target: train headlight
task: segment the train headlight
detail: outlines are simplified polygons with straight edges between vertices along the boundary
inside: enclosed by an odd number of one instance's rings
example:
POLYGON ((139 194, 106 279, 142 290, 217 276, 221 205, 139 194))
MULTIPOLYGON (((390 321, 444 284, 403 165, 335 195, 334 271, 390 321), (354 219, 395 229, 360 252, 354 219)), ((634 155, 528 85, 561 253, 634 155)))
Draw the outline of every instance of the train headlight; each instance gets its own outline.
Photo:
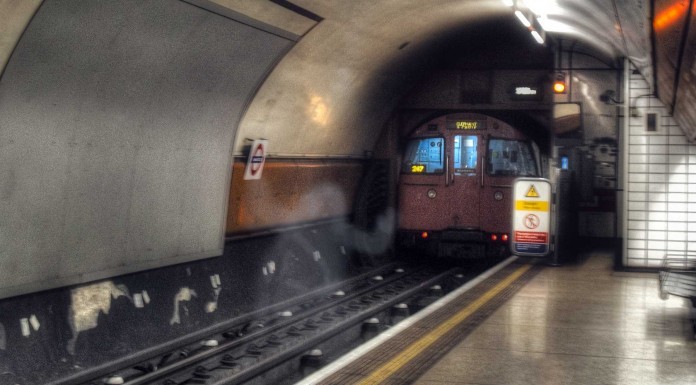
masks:
POLYGON ((494 195, 494 199, 498 201, 502 200, 504 196, 502 192, 500 191, 496 191, 494 195))
POLYGON ((437 193, 434 189, 431 189, 427 191, 427 195, 430 199, 434 199, 436 197, 437 193))

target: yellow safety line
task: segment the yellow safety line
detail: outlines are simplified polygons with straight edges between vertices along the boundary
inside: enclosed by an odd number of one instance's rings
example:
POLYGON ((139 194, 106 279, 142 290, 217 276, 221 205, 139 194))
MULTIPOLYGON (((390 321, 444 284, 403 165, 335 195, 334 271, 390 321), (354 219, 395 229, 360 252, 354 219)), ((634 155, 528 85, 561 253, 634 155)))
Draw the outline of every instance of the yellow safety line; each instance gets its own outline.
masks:
POLYGON ((424 336, 410 345, 400 353, 389 361, 374 371, 367 377, 358 383, 360 385, 368 385, 378 384, 386 380, 393 374, 430 346, 501 292, 532 267, 531 265, 526 265, 519 268, 498 284, 487 292, 424 336))

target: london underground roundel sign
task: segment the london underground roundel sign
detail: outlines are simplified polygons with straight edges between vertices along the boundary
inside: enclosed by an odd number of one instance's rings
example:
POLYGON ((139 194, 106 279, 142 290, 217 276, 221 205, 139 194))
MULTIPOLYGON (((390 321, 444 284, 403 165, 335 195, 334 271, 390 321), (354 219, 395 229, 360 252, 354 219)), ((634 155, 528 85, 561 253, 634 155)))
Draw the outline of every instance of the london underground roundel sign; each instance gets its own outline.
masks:
POLYGON ((267 153, 268 144, 268 140, 254 140, 251 146, 245 170, 244 180, 257 180, 261 178, 261 176, 267 153))

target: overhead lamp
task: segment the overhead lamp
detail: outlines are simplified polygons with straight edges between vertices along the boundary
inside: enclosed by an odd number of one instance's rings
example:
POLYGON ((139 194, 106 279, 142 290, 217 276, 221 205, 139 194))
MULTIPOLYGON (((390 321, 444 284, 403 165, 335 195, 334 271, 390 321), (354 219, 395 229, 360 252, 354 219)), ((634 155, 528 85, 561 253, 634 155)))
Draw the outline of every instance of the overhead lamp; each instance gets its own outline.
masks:
POLYGON ((520 10, 518 9, 514 11, 516 16, 524 26, 528 28, 532 26, 532 22, 530 21, 531 17, 527 17, 529 16, 520 10))
POLYGON ((535 40, 540 44, 544 44, 545 40, 538 31, 534 30, 532 30, 531 33, 535 40))
POLYGON ((514 6, 514 0, 502 0, 502 1, 505 6, 509 6, 510 7, 514 6))
POLYGON ((546 35, 544 30, 535 15, 531 10, 527 9, 522 10, 515 5, 513 8, 516 16, 523 25, 525 27, 529 30, 536 42, 540 44, 544 44, 546 39, 546 35))

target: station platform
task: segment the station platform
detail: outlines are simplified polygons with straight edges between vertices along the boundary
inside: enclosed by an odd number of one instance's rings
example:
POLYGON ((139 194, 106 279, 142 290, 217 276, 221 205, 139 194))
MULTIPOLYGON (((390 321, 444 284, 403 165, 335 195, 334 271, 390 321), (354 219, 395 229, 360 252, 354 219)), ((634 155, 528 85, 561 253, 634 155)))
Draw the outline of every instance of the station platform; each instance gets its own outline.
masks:
POLYGON ((659 299, 657 274, 613 272, 611 252, 592 252, 576 263, 560 267, 552 267, 511 259, 503 266, 442 299, 404 323, 400 324, 318 372, 303 380, 302 384, 406 384, 433 385, 450 384, 467 385, 502 384, 696 384, 696 345, 692 323, 693 311, 688 300, 675 297, 665 300, 659 299))

